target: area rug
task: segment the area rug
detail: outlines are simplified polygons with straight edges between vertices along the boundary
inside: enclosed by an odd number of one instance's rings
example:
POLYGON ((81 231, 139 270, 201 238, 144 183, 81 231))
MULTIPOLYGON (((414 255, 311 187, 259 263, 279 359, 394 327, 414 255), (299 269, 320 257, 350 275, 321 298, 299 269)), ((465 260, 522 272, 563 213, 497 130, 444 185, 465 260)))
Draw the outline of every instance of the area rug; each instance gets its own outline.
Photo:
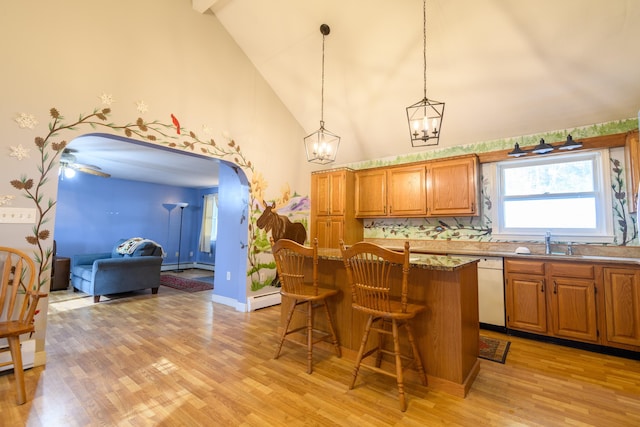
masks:
POLYGON ((214 283, 214 276, 212 275, 207 275, 209 276, 195 277, 194 276, 193 280, 202 281, 202 282, 206 282, 213 285, 214 283))
POLYGON ((191 279, 165 274, 160 275, 160 284, 164 286, 170 287, 181 291, 190 292, 195 292, 213 289, 213 285, 210 283, 195 279, 191 279))
POLYGON ((511 342, 498 339, 486 337, 481 335, 479 338, 479 357, 488 360, 504 364, 506 360, 507 355, 511 342))

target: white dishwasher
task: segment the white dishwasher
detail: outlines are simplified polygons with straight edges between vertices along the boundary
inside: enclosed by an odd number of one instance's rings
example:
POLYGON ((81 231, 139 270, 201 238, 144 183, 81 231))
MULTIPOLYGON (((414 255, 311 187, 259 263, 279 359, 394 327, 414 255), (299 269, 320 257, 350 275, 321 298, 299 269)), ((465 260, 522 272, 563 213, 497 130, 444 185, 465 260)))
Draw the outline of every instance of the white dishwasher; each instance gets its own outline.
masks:
POLYGON ((504 290, 503 261, 503 257, 481 257, 478 266, 478 287, 479 319, 480 323, 505 327, 505 303, 504 290))

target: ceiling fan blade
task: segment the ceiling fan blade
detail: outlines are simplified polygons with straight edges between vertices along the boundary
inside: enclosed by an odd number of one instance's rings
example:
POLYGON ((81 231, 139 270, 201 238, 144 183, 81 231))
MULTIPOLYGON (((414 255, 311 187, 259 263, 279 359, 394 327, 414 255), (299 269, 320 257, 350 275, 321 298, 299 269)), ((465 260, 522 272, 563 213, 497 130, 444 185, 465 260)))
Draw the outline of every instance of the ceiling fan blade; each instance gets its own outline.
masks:
POLYGON ((73 165, 72 168, 80 172, 94 175, 96 176, 105 177, 107 178, 111 176, 110 174, 103 172, 99 170, 87 167, 83 165, 73 165))
POLYGON ((107 173, 101 171, 101 168, 97 166, 74 163, 69 163, 68 167, 80 172, 102 177, 110 177, 111 175, 107 173))

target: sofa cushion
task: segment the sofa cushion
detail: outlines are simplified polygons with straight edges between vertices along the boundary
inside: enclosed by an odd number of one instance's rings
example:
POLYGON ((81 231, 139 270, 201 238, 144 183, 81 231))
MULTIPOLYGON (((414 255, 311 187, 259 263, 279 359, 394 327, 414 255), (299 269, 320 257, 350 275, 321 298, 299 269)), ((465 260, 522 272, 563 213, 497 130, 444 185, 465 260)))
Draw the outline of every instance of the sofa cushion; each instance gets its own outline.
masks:
POLYGON ((77 265, 72 267, 72 276, 76 276, 81 278, 84 280, 91 281, 92 279, 92 272, 93 266, 91 265, 77 265))

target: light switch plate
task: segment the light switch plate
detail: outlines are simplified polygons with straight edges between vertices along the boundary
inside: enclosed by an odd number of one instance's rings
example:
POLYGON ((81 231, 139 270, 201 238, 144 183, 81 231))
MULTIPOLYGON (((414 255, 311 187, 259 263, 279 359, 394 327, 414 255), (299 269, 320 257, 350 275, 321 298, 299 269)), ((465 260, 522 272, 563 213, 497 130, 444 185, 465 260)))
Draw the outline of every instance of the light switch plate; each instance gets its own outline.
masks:
POLYGON ((36 208, 22 208, 0 207, 0 223, 36 223, 36 208))

